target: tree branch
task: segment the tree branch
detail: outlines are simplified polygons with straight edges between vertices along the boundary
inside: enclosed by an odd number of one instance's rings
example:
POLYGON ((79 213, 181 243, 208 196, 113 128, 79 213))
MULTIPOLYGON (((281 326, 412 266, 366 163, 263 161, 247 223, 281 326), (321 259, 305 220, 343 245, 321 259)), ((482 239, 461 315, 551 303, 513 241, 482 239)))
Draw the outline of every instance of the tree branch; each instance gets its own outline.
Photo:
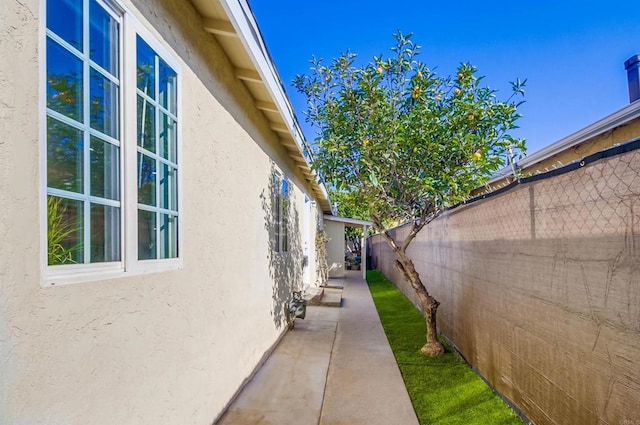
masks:
POLYGON ((394 253, 400 251, 401 249, 394 240, 391 236, 388 231, 383 225, 379 217, 372 213, 371 216, 375 229, 382 235, 385 240, 389 245, 394 253))
POLYGON ((409 234, 405 239, 401 248, 402 252, 406 252, 406 250, 411 243, 422 229, 437 216, 434 204, 432 200, 428 200, 424 206, 421 211, 420 218, 416 220, 415 218, 413 221, 411 230, 409 234))

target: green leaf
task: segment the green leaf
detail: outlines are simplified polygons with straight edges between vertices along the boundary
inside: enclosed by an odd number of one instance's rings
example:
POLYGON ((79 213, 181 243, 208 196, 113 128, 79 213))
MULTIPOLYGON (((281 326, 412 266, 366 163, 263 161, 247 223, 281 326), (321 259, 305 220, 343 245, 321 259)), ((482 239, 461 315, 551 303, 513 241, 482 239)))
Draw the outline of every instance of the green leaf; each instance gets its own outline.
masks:
POLYGON ((420 49, 407 35, 397 32, 391 54, 387 59, 378 54, 368 64, 358 65, 355 61, 356 55, 348 51, 331 62, 328 67, 313 57, 310 74, 296 77, 293 84, 308 100, 307 118, 318 131, 318 140, 312 147, 313 166, 336 188, 340 188, 358 198, 357 203, 367 205, 391 223, 409 219, 424 205, 432 202, 440 207, 464 198, 503 164, 510 146, 519 158, 525 151, 525 141, 510 136, 520 117, 518 112, 526 81, 518 79, 512 83, 512 92, 506 100, 501 100, 495 90, 485 85, 483 78, 471 64, 461 63, 455 75, 441 76, 432 71, 436 68, 418 60, 420 49), (417 96, 414 87, 421 88, 417 96))
POLYGON ((379 183, 375 174, 376 173, 372 171, 369 173, 369 177, 370 181, 374 187, 378 187, 379 185, 379 183))

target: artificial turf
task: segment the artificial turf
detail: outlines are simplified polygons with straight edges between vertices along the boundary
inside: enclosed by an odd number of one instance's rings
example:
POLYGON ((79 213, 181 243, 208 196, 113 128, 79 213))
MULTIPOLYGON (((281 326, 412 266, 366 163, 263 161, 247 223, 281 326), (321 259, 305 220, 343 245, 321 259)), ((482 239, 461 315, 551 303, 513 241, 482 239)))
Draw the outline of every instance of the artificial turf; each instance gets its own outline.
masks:
POLYGON ((518 415, 501 399, 488 386, 446 343, 446 354, 433 358, 421 354, 420 349, 425 341, 425 322, 421 313, 409 302, 407 298, 378 271, 367 271, 367 281, 384 329, 398 364, 414 408, 421 424, 500 425, 524 423, 518 415))

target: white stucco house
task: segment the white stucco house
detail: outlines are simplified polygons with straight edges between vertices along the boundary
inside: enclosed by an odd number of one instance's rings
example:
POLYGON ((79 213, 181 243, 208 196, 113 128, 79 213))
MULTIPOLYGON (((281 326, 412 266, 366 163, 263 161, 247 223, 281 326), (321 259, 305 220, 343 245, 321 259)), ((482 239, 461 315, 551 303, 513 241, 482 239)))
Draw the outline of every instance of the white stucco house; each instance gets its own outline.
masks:
POLYGON ((0 424, 24 425, 47 424, 212 424, 285 331, 283 310, 292 290, 316 283, 315 233, 324 216, 333 214, 325 187, 313 175, 304 148, 305 142, 246 0, 3 0, 0 18, 0 193, 0 424))

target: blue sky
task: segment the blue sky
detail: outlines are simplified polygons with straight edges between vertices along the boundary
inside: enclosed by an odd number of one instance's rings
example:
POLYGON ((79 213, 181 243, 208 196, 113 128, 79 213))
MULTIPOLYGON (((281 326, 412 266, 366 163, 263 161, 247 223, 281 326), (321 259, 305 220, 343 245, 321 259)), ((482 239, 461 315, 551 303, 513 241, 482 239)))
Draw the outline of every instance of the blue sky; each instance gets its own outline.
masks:
POLYGON ((534 8, 530 2, 519 1, 446 2, 433 0, 394 3, 372 0, 365 2, 348 1, 250 0, 251 6, 276 66, 308 139, 313 140, 316 136, 304 122, 305 99, 290 85, 295 75, 308 72, 311 55, 329 60, 349 49, 367 62, 375 55, 387 55, 393 43, 392 34, 398 30, 414 34, 413 41, 422 46, 421 60, 442 75, 453 74, 459 62, 469 62, 476 66, 488 85, 499 90, 499 97, 507 98, 510 94, 508 81, 528 78, 520 128, 513 134, 527 139, 530 154, 612 113, 628 104, 626 72, 622 63, 633 55, 640 53, 640 1, 536 1, 534 8))

